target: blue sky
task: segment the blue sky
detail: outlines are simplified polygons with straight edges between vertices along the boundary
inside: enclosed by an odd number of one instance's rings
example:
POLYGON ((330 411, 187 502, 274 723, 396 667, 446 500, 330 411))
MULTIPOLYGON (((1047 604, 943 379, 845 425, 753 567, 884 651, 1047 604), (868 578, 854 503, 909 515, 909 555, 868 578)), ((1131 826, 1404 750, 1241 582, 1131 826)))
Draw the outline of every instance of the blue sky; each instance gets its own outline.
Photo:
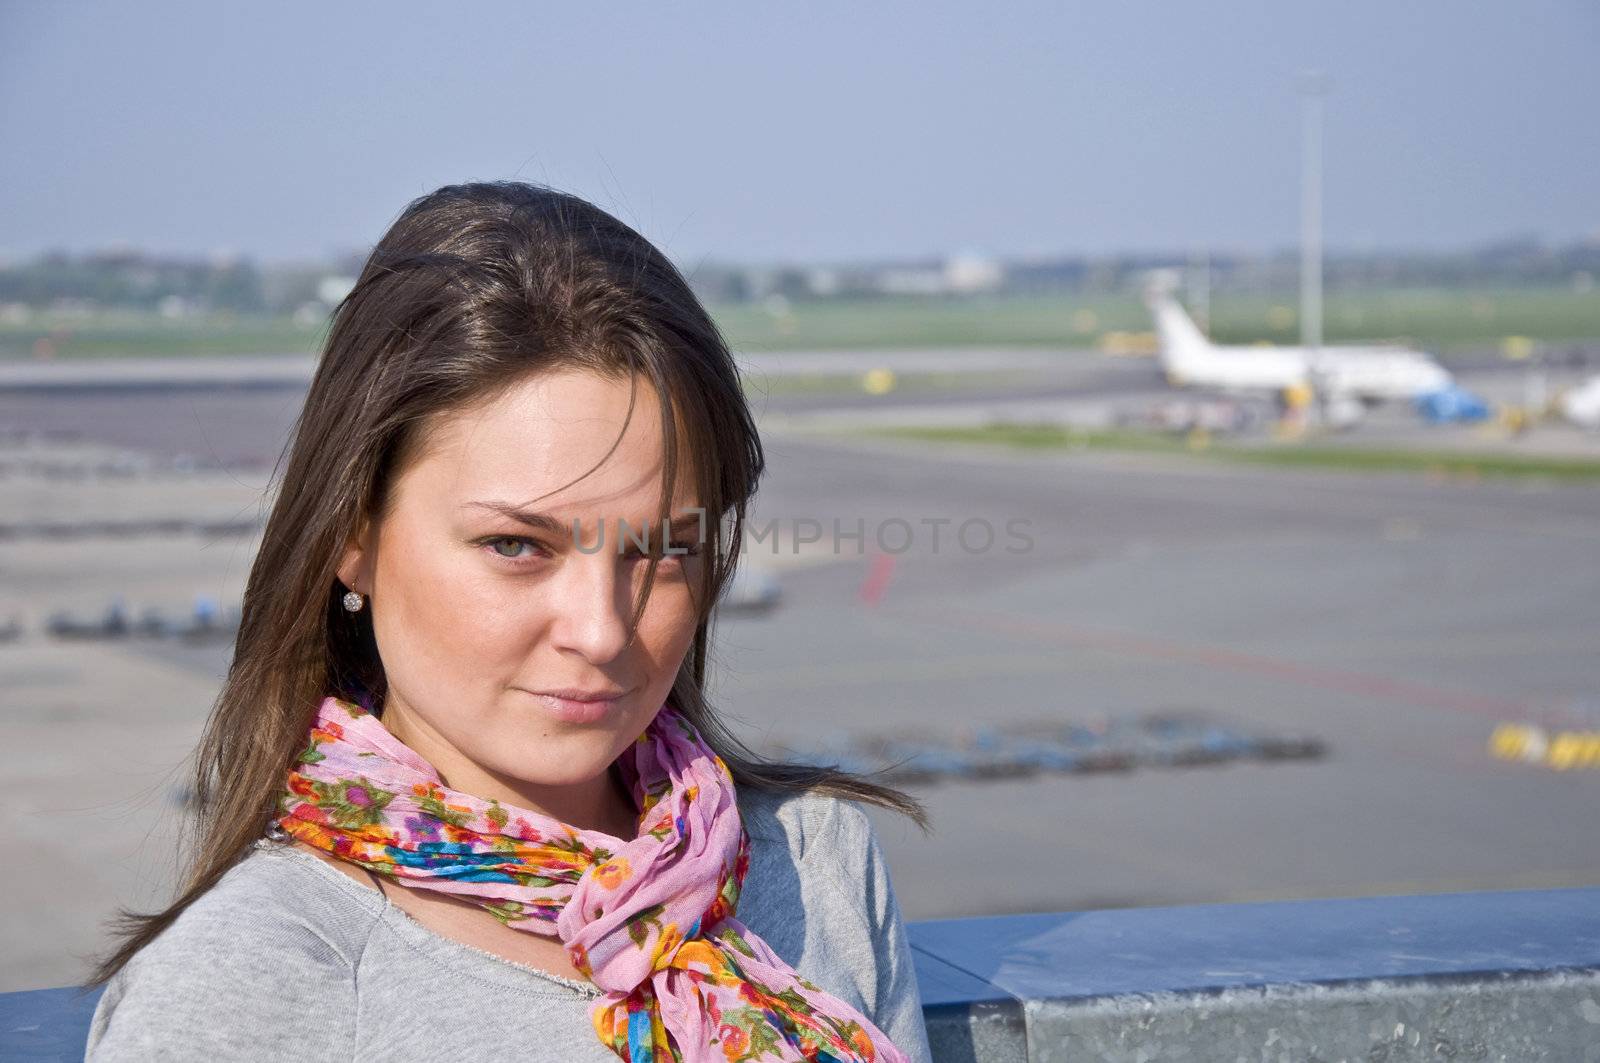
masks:
POLYGON ((1296 242, 1299 151, 1295 73, 1313 67, 1328 72, 1326 232, 1331 248, 1448 248, 1521 234, 1560 242, 1600 233, 1600 5, 1590 0, 1243 2, 673 4, 79 2, 0 0, 0 244, 8 255, 129 243, 160 252, 236 251, 275 261, 369 247, 408 199, 451 181, 521 177, 583 194, 637 227, 679 260, 818 261, 972 251, 1002 255, 1287 248, 1296 242))

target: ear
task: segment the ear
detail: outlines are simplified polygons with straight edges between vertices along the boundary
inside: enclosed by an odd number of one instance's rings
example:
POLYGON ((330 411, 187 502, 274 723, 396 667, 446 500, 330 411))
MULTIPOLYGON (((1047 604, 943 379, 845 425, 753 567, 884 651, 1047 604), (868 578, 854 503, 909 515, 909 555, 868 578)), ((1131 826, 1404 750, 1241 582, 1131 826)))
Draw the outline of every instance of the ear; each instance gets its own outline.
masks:
POLYGON ((363 519, 357 532, 347 544, 336 571, 338 581, 348 589, 370 595, 373 581, 372 572, 373 553, 370 547, 372 529, 369 521, 363 519))

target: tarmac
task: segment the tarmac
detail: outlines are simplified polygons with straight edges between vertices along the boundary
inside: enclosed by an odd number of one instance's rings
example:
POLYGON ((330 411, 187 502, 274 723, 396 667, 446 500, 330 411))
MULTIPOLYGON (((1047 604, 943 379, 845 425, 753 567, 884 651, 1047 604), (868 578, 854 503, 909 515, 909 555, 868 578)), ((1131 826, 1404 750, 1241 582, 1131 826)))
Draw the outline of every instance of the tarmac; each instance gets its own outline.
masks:
MULTIPOLYGON (((1260 468, 1133 453, 1032 453, 820 434, 806 411, 971 405, 971 397, 840 402, 774 394, 758 405, 771 464, 751 521, 779 528, 748 559, 781 575, 785 601, 768 615, 719 618, 711 694, 752 743, 773 751, 867 731, 938 732, 1159 711, 1195 711, 1242 726, 1313 733, 1327 744, 1325 758, 917 786, 934 825, 927 837, 896 816, 872 813, 903 910, 909 919, 1213 901, 1600 885, 1600 770, 1565 770, 1493 755, 1489 739, 1505 721, 1556 724, 1600 715, 1600 488, 1535 480, 1444 480, 1413 474, 1260 468), (978 519, 1001 531, 993 548, 968 551, 953 532, 978 519), (816 520, 824 536, 795 550, 794 521, 816 520), (1024 521, 1031 546, 1007 552, 1006 521, 1024 521), (886 559, 878 533, 898 544, 909 525, 912 545, 886 559), (865 533, 834 542, 833 521, 865 533)), ((130 609, 189 610, 197 597, 238 602, 272 473, 302 395, 294 382, 235 387, 222 368, 208 385, 0 389, 0 625, 15 615, 22 634, 0 645, 0 761, 13 792, 0 814, 12 899, 0 921, 0 991, 64 984, 82 976, 115 907, 158 904, 174 884, 183 765, 227 666, 227 642, 54 640, 42 626, 59 609, 94 616, 118 595, 130 609), (163 520, 186 522, 180 533, 138 531, 163 520)), ((1044 369, 1035 388, 994 389, 981 400, 1133 403, 1159 398, 1144 365, 1082 359, 1044 369)), ((1392 430, 1445 446, 1473 431, 1419 429, 1400 418, 1392 430)), ((1594 446, 1575 433, 1562 446, 1594 446)))

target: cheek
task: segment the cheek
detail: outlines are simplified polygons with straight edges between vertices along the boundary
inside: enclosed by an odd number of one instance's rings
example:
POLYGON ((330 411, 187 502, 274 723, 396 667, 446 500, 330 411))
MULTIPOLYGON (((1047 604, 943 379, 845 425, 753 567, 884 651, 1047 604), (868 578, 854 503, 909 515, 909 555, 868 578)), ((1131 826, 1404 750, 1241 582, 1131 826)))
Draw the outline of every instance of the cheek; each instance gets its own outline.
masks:
POLYGON ((697 619, 692 598, 686 588, 661 580, 657 585, 640 625, 639 636, 634 644, 635 666, 644 678, 645 686, 619 737, 630 740, 619 743, 618 754, 631 743, 631 737, 636 736, 646 728, 671 691, 685 657, 693 643, 697 619))
POLYGON ((692 644, 697 622, 694 601, 687 586, 680 581, 659 580, 641 623, 638 643, 651 668, 652 676, 663 690, 669 689, 680 662, 692 644))
POLYGON ((380 551, 372 614, 380 653, 390 683, 403 692, 412 691, 412 704, 427 704, 433 696, 455 694, 504 678, 502 672, 522 657, 527 647, 520 642, 529 626, 513 621, 504 586, 467 550, 448 543, 430 545, 413 538, 400 538, 380 551))

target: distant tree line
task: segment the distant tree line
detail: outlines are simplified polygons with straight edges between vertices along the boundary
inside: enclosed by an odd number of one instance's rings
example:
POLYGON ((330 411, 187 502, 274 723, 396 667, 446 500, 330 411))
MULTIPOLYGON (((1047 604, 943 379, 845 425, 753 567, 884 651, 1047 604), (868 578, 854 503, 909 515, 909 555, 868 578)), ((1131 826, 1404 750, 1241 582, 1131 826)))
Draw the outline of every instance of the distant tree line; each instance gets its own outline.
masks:
MULTIPOLYGON (((77 254, 56 251, 0 266, 0 306, 145 310, 175 316, 223 311, 269 315, 326 311, 330 291, 359 271, 360 255, 318 264, 260 266, 247 257, 183 258, 119 250, 77 254)), ((1329 289, 1404 287, 1574 286, 1587 291, 1600 282, 1600 239, 1554 247, 1528 238, 1506 240, 1458 251, 1417 253, 1333 251, 1325 258, 1324 273, 1329 289)), ((1144 272, 1154 268, 1193 269, 1204 260, 1209 286, 1217 292, 1272 292, 1292 290, 1298 282, 1298 253, 1287 250, 1263 254, 1218 253, 1201 260, 1189 254, 1139 254, 1001 259, 985 291, 994 294, 1082 294, 1120 292, 1137 287, 1144 272)), ((688 276, 693 287, 710 303, 743 302, 780 296, 800 300, 878 296, 895 290, 890 278, 919 270, 936 281, 948 260, 811 265, 698 264, 688 276)))
POLYGON ((82 303, 100 307, 158 309, 164 300, 177 299, 208 308, 227 308, 242 312, 260 312, 267 309, 260 270, 247 259, 216 261, 155 258, 132 252, 95 253, 75 256, 55 251, 0 270, 0 302, 42 307, 61 302, 82 303))

